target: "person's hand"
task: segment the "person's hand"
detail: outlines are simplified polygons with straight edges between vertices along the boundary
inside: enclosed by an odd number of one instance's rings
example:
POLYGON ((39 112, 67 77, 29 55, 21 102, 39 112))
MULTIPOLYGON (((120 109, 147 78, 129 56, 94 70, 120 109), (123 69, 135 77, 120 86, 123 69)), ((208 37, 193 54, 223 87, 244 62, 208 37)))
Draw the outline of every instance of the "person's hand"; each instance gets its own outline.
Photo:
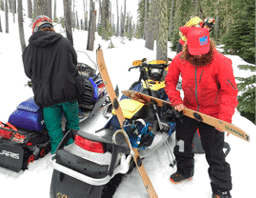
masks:
POLYGON ((181 111, 185 108, 185 105, 183 104, 182 104, 175 106, 174 109, 180 112, 181 111))

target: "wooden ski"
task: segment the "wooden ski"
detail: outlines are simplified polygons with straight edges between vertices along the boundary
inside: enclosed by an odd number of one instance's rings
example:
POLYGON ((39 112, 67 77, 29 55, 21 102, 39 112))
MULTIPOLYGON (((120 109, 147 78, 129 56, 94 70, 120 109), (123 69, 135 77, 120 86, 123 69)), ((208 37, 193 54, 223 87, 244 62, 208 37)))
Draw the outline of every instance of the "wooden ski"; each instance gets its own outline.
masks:
POLYGON ((128 136, 126 132, 124 131, 123 126, 125 119, 120 106, 115 92, 108 73, 105 63, 102 49, 98 48, 96 51, 97 61, 98 66, 101 76, 103 80, 109 96, 114 109, 121 127, 122 129, 115 132, 114 136, 118 133, 119 133, 123 134, 128 144, 130 149, 133 153, 133 158, 142 179, 145 187, 149 195, 153 198, 157 198, 158 197, 156 193, 148 175, 146 171, 141 158, 137 149, 132 147, 128 136))
MULTIPOLYGON (((248 134, 238 127, 234 125, 219 119, 210 116, 194 110, 187 108, 183 109, 183 111, 184 115, 197 120, 199 121, 220 129, 238 137, 248 142, 250 141, 250 137, 248 134)), ((164 103, 169 105, 171 106, 173 105, 169 102, 147 95, 134 91, 128 90, 124 90, 126 91, 122 91, 122 92, 125 96, 130 97, 135 100, 137 100, 143 103, 153 103, 161 107, 162 107, 164 103)))

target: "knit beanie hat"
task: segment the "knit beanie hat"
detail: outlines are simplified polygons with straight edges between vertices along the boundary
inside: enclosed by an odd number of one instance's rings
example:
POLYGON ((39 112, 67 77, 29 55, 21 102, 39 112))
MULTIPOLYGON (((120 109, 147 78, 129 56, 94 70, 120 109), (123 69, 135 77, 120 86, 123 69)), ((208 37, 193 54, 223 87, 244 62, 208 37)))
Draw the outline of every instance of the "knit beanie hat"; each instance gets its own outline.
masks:
POLYGON ((44 27, 48 27, 53 28, 52 20, 48 17, 44 15, 41 15, 37 16, 34 20, 32 28, 32 34, 37 32, 41 30, 40 29, 44 27))

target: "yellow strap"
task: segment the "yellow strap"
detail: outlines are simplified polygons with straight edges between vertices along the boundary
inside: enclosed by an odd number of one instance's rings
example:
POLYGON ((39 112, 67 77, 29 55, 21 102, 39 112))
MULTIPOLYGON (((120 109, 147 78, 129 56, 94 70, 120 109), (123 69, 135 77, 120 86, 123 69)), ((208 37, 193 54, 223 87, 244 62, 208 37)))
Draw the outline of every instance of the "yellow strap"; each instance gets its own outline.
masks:
MULTIPOLYGON (((191 27, 195 26, 196 27, 200 27, 200 23, 203 22, 200 18, 196 16, 196 17, 191 18, 184 26, 187 27, 191 27)), ((188 39, 182 34, 184 33, 180 32, 179 32, 179 34, 182 40, 185 41, 188 39)))

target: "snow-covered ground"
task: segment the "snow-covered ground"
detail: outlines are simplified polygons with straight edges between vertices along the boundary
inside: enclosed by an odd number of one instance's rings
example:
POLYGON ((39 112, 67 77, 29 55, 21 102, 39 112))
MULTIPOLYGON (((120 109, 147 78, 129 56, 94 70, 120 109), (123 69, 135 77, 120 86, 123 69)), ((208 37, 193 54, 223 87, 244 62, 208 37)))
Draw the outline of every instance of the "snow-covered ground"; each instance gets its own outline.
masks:
MULTIPOLYGON (((1 87, 0 106, 0 121, 7 122, 10 115, 20 103, 33 95, 32 90, 25 85, 28 80, 24 73, 17 23, 14 25, 10 19, 10 34, 0 33, 0 83, 1 87)), ((173 197, 185 198, 189 197, 210 198, 211 194, 210 182, 207 171, 208 165, 203 154, 195 155, 195 174, 192 180, 178 185, 172 184, 169 180, 169 176, 177 170, 169 166, 168 158, 164 145, 154 153, 143 160, 146 169, 157 193, 160 198, 173 197)), ((231 164, 233 183, 233 190, 231 191, 233 198, 250 197, 256 197, 255 186, 256 170, 255 166, 256 156, 256 127, 252 122, 241 116, 237 110, 233 118, 233 124, 238 126, 250 134, 251 138, 250 143, 231 135, 225 138, 232 148, 226 160, 231 164)), ((100 44, 103 51, 105 60, 112 82, 114 86, 118 84, 120 90, 128 89, 131 83, 138 79, 138 71, 127 72, 131 65, 132 61, 144 58, 151 60, 156 59, 156 52, 146 49, 144 40, 140 39, 134 39, 131 41, 114 37, 112 38, 115 48, 108 49, 109 41, 103 41, 96 33, 95 48, 100 44)), ((30 164, 28 170, 17 173, 0 167, 0 184, 1 188, 0 197, 7 198, 21 197, 32 198, 49 198, 52 169, 49 164, 50 153, 47 156, 30 164)), ((148 196, 138 172, 136 168, 130 174, 125 177, 115 193, 114 198, 142 198, 148 196)), ((74 45, 77 50, 86 50, 87 40, 87 32, 77 30, 73 33, 74 45)), ((228 55, 233 61, 234 75, 237 77, 243 77, 251 75, 246 71, 237 70, 237 65, 246 63, 239 57, 228 55)), ((24 24, 26 41, 27 45, 31 34, 30 21, 26 20, 24 24)), ((92 60, 96 61, 96 54, 95 50, 93 52, 87 51, 92 60)), ((176 53, 169 50, 168 57, 173 58, 176 53)), ((170 142, 173 147, 174 144, 173 138, 170 142)), ((59 31, 59 26, 56 26, 57 32, 59 31)))

